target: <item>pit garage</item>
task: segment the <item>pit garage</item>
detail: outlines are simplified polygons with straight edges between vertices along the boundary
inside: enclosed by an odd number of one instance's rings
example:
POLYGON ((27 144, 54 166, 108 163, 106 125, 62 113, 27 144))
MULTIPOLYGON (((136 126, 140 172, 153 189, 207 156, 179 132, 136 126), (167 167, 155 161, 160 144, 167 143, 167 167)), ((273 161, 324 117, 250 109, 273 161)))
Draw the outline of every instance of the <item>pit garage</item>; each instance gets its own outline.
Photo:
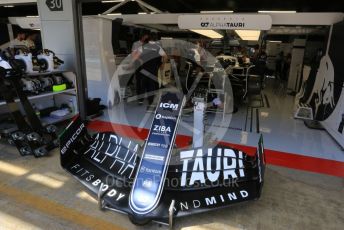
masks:
POLYGON ((175 1, 133 0, 99 1, 94 0, 39 0, 5 1, 0 2, 0 147, 0 223, 1 229, 244 229, 341 229, 344 223, 343 209, 344 145, 344 72, 341 65, 344 55, 344 5, 339 1, 323 6, 303 1, 274 2, 204 1, 181 0, 175 1))

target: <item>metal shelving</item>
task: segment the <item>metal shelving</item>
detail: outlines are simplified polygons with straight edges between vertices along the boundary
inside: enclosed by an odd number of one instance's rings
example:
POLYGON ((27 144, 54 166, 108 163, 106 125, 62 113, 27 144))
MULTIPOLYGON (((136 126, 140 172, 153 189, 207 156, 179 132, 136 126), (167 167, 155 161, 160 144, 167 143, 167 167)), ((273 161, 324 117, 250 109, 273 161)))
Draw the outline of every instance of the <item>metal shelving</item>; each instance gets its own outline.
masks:
POLYGON ((29 77, 40 76, 44 76, 63 73, 69 72, 73 72, 72 71, 68 71, 64 70, 62 71, 57 71, 47 72, 43 72, 27 73, 22 76, 25 77, 29 77))
POLYGON ((41 117, 40 120, 41 120, 43 125, 54 124, 65 121, 66 120, 72 119, 72 118, 78 114, 75 113, 70 113, 72 114, 68 114, 62 117, 56 118, 58 117, 41 117))
MULTIPOLYGON (((67 95, 76 96, 77 91, 75 87, 73 88, 72 88, 57 92, 49 91, 51 92, 44 92, 40 93, 40 94, 27 96, 28 99, 31 100, 43 98, 48 97, 53 97, 54 99, 54 103, 56 103, 56 100, 54 96, 59 95, 67 95)), ((71 71, 54 71, 52 72, 40 72, 24 74, 23 77, 33 77, 46 76, 56 74, 63 74, 66 78, 72 82, 73 82, 74 87, 76 84, 75 80, 76 80, 75 74, 71 71), (73 73, 72 75, 69 73, 73 73)), ((68 120, 72 118, 77 114, 73 113, 72 114, 68 114, 62 117, 57 118, 48 116, 43 117, 39 117, 43 125, 54 124, 68 120)), ((0 107, 1 107, 7 104, 5 100, 0 100, 0 107)), ((16 103, 20 103, 20 99, 16 97, 15 101, 16 103)), ((17 125, 13 124, 15 128, 15 126, 17 125)))
MULTIPOLYGON (((41 98, 55 95, 59 94, 66 93, 76 92, 76 89, 74 88, 70 88, 72 89, 67 89, 62 91, 56 92, 45 92, 37 95, 33 95, 28 97, 29 100, 41 98)), ((0 106, 6 104, 6 101, 2 100, 0 102, 0 106)), ((19 99, 15 99, 15 102, 19 102, 19 99)))

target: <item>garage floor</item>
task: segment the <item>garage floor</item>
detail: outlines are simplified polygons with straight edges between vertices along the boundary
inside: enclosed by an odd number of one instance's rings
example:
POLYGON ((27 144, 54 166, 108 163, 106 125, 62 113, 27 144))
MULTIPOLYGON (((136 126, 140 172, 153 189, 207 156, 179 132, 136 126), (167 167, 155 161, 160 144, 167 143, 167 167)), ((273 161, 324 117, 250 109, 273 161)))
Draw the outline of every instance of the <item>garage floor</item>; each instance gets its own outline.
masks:
MULTIPOLYGON (((59 164, 59 155, 57 150, 53 151, 50 157, 38 159, 31 157, 21 157, 12 146, 0 145, 0 230, 15 229, 156 229, 158 225, 152 224, 145 228, 132 225, 125 215, 111 212, 99 212, 96 200, 86 193, 84 187, 61 168, 59 164)), ((309 229, 342 229, 344 222, 344 199, 343 195, 344 189, 344 182, 343 178, 294 170, 268 165, 266 173, 266 181, 261 200, 251 202, 212 212, 179 219, 175 223, 175 229, 309 229)), ((167 229, 164 225, 158 229, 167 229)))
MULTIPOLYGON (((262 94, 263 106, 259 108, 250 107, 248 102, 243 102, 237 113, 231 114, 229 113, 223 116, 219 114, 208 113, 205 122, 205 136, 206 141, 210 137, 220 140, 226 144, 239 149, 248 153, 255 153, 257 144, 261 134, 263 135, 266 158, 268 164, 336 176, 344 177, 344 157, 343 150, 340 146, 331 136, 326 130, 317 130, 307 128, 302 120, 293 118, 295 98, 285 93, 285 91, 277 92, 273 90, 275 82, 271 79, 267 81, 267 85, 262 94)), ((144 140, 147 136, 154 115, 152 112, 148 112, 146 102, 142 105, 138 105, 137 99, 131 99, 126 102, 122 102, 104 111, 104 115, 95 119, 89 123, 89 128, 97 132, 106 131, 115 132, 121 135, 134 139, 144 140)), ((181 118, 177 133, 176 143, 178 147, 185 147, 190 145, 191 137, 199 129, 193 126, 193 114, 188 114, 184 113, 181 118)))
MULTIPOLYGON (((331 136, 326 130, 318 130, 307 128, 302 120, 293 118, 294 111, 295 97, 282 92, 276 93, 273 88, 275 83, 272 79, 268 79, 266 88, 262 92, 262 108, 253 108, 249 107, 247 102, 243 102, 237 113, 231 114, 226 114, 222 119, 222 114, 216 114, 208 113, 206 117, 206 135, 211 133, 218 139, 227 142, 248 146, 256 146, 260 134, 263 134, 265 148, 272 150, 304 156, 344 162, 344 157, 343 150, 340 146, 331 136)), ((103 116, 95 119, 114 124, 126 125, 131 127, 146 128, 150 128, 154 113, 146 111, 146 104, 138 105, 138 100, 130 101, 129 103, 123 102, 105 111, 103 116)), ((184 114, 181 119, 178 129, 178 134, 192 136, 194 131, 193 122, 193 114, 186 116, 184 114)), ((160 91, 154 91, 157 95, 160 91)), ((113 128, 116 131, 117 126, 113 128)))

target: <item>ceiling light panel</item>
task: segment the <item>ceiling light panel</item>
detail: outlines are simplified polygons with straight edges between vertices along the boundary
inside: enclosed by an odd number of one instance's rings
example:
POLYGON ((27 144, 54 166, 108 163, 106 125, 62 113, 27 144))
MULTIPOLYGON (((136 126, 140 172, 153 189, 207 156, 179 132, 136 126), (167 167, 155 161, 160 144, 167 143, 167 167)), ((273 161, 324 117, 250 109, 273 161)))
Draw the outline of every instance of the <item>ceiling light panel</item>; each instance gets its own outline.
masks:
POLYGON ((190 30, 191 31, 202 35, 210 38, 215 39, 223 38, 223 35, 213 30, 192 30, 194 29, 190 30))
POLYGON ((235 31, 242 40, 253 41, 258 41, 260 36, 260 31, 258 30, 235 30, 235 31))

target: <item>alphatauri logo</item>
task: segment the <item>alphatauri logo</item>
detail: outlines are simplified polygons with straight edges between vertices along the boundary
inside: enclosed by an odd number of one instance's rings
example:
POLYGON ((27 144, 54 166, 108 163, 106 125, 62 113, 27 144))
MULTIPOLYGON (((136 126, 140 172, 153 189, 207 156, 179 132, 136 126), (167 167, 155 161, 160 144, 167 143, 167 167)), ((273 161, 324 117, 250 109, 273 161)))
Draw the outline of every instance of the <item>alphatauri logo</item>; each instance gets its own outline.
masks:
POLYGON ((221 28, 243 28, 245 27, 245 23, 243 22, 202 22, 200 23, 201 27, 221 28))
POLYGON ((221 178, 223 181, 236 178, 245 176, 243 160, 243 154, 240 150, 237 157, 235 152, 231 149, 223 149, 219 148, 216 150, 209 148, 207 153, 203 153, 203 149, 180 151, 180 158, 183 163, 183 166, 181 178, 181 187, 191 186, 198 182, 205 185, 207 179, 211 182, 216 182, 221 178), (206 158, 203 154, 207 154, 206 158))

